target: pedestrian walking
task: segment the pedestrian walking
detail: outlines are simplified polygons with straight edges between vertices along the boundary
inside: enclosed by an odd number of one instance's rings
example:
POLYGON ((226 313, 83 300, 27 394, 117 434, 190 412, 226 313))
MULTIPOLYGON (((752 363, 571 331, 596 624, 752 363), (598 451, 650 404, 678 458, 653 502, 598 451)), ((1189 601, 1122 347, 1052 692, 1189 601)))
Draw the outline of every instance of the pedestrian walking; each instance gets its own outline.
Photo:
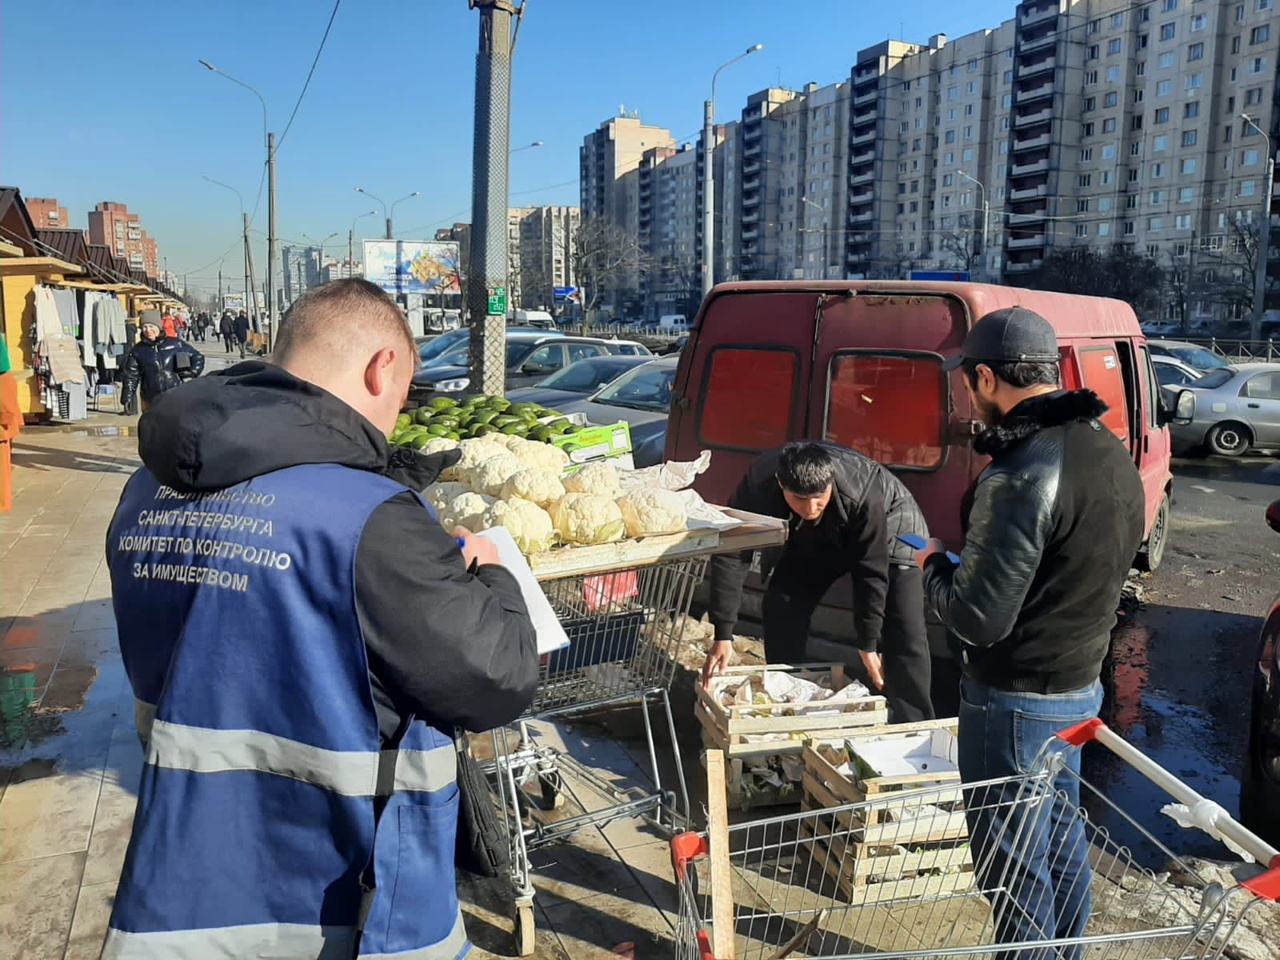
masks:
MULTIPOLYGON (((850 637, 875 688, 884 690, 892 723, 932 719, 931 672, 921 576, 913 561, 913 549, 898 539, 898 535, 928 536, 926 523, 911 493, 890 471, 864 455, 829 442, 801 440, 758 456, 729 500, 732 507, 789 521, 790 531, 785 546, 762 556, 761 573, 769 582, 763 600, 763 628, 766 658, 769 663, 801 663, 807 660, 806 643, 814 611, 830 587, 843 576, 852 576, 853 609, 850 637)), ((751 560, 749 553, 714 556, 711 562, 710 617, 716 632, 702 672, 704 685, 729 663, 732 637, 751 560)))
MULTIPOLYGON (((964 549, 957 567, 936 540, 917 554, 929 602, 957 642, 962 666, 958 759, 963 784, 1025 774, 1058 730, 1096 716, 1102 700, 1099 672, 1108 649, 1124 579, 1143 538, 1145 507, 1142 481, 1129 451, 1098 419, 1108 409, 1092 391, 1060 389, 1056 334, 1046 319, 1020 306, 988 313, 974 325, 948 369, 960 366, 973 404, 987 429, 974 441, 975 452, 992 458, 971 492, 964 549)), ((1078 817, 1079 785, 1075 775, 1057 773, 1051 810, 1029 809, 1016 801, 1014 785, 967 808, 973 862, 980 869, 979 889, 1007 891, 993 901, 996 943, 1082 937, 1091 907, 1089 845, 1078 817)), ((1071 749, 1064 757, 1069 772, 1079 774, 1079 752, 1071 749)), ((1080 958, 1080 947, 1062 950, 1064 960, 1080 958)))
POLYGON ((245 356, 250 324, 248 317, 243 310, 235 317, 234 326, 234 332, 236 341, 239 347, 239 352, 242 360, 245 356))
POLYGON ((177 339, 177 331, 175 317, 167 311, 162 316, 161 320, 163 333, 167 338, 177 339))
POLYGON ((229 310, 224 310, 219 323, 218 332, 223 341, 226 352, 230 353, 233 349, 235 338, 235 323, 234 318, 229 310))
POLYGON ((200 375, 204 369, 205 358, 196 348, 176 338, 164 334, 162 324, 155 319, 153 311, 146 311, 142 317, 139 340, 128 353, 123 366, 123 405, 125 414, 138 413, 137 402, 140 394, 142 412, 146 411, 161 395, 200 375))
MULTIPOLYGON (((188 956, 292 958, 394 956, 455 960, 468 946, 456 892, 454 864, 458 807, 454 727, 483 731, 511 722, 531 704, 539 673, 534 631, 519 587, 490 542, 461 530, 446 532, 414 490, 389 476, 388 435, 407 396, 416 360, 413 335, 390 297, 365 280, 349 278, 316 288, 295 302, 279 326, 274 363, 255 360, 216 372, 168 398, 148 414, 138 448, 144 465, 127 482, 108 534, 108 555, 121 653, 133 689, 146 758, 131 835, 103 954, 119 959, 188 956), (362 334, 347 350, 333 351, 354 322, 362 334)), ((416 459, 415 485, 458 459, 451 453, 416 459)))

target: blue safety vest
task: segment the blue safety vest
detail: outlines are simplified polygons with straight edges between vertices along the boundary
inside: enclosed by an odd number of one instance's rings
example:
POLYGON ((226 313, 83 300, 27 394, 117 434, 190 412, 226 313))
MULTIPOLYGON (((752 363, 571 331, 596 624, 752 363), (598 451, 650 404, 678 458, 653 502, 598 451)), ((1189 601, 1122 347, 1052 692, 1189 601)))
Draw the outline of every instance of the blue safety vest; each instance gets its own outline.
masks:
POLYGON ((137 701, 137 721, 147 752, 132 834, 103 953, 104 958, 348 958, 358 956, 454 960, 469 950, 456 895, 454 861, 457 813, 456 756, 449 732, 418 720, 409 721, 395 750, 383 750, 355 602, 354 561, 360 534, 373 510, 405 487, 371 473, 329 464, 289 467, 208 495, 187 495, 163 486, 144 468, 129 480, 110 528, 107 549, 121 652, 137 701))

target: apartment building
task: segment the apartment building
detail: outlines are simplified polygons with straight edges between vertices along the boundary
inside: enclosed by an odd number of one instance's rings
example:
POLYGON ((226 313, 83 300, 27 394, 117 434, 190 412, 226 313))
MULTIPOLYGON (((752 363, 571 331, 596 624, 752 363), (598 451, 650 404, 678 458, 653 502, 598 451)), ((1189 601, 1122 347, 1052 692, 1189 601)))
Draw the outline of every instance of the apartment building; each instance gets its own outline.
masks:
POLYGON ((687 144, 680 149, 663 147, 647 150, 638 169, 638 236, 644 269, 640 272, 644 314, 649 318, 695 309, 701 297, 701 152, 695 144, 687 144))
POLYGON ((577 207, 559 206, 538 206, 509 211, 509 222, 515 221, 515 235, 512 241, 512 258, 509 273, 513 286, 511 303, 526 309, 552 309, 558 306, 554 294, 555 287, 574 286, 573 248, 581 214, 577 207))
POLYGON ((643 124, 637 115, 612 117, 586 137, 580 150, 581 210, 584 219, 604 218, 620 224, 628 222, 632 202, 627 195, 625 177, 637 169, 645 152, 653 148, 675 148, 675 141, 667 128, 643 124))
POLYGON ((62 229, 70 226, 66 208, 60 205, 56 199, 50 198, 28 197, 24 201, 33 223, 37 229, 62 229))
POLYGON ((799 148, 789 152, 786 121, 792 118, 792 111, 782 109, 800 95, 794 91, 778 88, 769 88, 749 96, 741 115, 741 177, 739 206, 740 240, 736 272, 743 280, 764 279, 780 276, 784 261, 782 234, 780 230, 782 202, 788 183, 794 184, 796 160, 786 160, 790 153, 799 154, 799 148))
POLYGON ((146 275, 154 277, 159 275, 159 258, 156 242, 146 234, 137 215, 130 212, 125 204, 114 202, 100 202, 88 215, 88 231, 89 243, 109 246, 115 256, 123 258, 129 263, 130 268, 142 270, 146 275))

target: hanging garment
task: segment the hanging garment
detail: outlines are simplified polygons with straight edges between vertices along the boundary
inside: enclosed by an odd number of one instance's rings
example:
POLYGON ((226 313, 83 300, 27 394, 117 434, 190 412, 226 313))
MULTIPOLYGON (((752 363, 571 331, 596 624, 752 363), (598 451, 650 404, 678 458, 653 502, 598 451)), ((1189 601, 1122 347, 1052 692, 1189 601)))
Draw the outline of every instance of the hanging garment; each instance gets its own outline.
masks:
POLYGON ((56 335, 39 342, 39 353, 48 366, 50 384, 63 385, 69 383, 84 384, 85 372, 81 360, 77 341, 69 336, 56 335))
POLYGON ((52 289, 42 285, 36 285, 33 290, 33 297, 35 309, 34 339, 38 342, 43 341, 62 332, 61 322, 52 289))
POLYGON ((80 333, 80 316, 77 304, 76 291, 69 289, 56 287, 51 290, 58 313, 62 335, 73 338, 78 338, 80 333))

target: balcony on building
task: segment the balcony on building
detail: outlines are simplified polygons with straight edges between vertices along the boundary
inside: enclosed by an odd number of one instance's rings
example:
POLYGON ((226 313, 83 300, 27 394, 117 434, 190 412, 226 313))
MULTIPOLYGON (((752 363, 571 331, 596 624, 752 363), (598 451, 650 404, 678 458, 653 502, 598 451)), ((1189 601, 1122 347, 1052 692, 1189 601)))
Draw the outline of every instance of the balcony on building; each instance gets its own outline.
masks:
POLYGON ((1017 129, 1023 129, 1050 122, 1052 118, 1052 104, 1047 104, 1033 112, 1026 111, 1017 113, 1012 124, 1017 129))
POLYGON ((876 110, 873 108, 853 113, 851 120, 852 124, 856 126, 868 123, 874 122, 876 115, 876 110))
POLYGON ((1057 0, 1047 0, 1047 2, 1029 5, 1021 12, 1018 22, 1019 27, 1025 28, 1051 20, 1059 15, 1059 6, 1057 0))
POLYGON ((863 171, 855 173, 850 179, 850 185, 855 187, 863 184, 867 184, 873 182, 875 178, 875 174, 873 169, 868 169, 863 171))
POLYGON ((858 166, 874 162, 875 158, 875 151, 872 149, 856 153, 851 157, 850 162, 853 166, 858 166))
POLYGON ((855 93, 852 103, 855 108, 871 104, 876 102, 878 95, 878 88, 873 88, 861 93, 855 93))
POLYGON ((1047 172, 1049 168, 1049 160, 1046 156, 1042 158, 1033 160, 1019 164, 1014 164, 1011 168, 1010 173, 1011 177, 1018 178, 1031 176, 1047 172))
POLYGON ((1011 273, 1019 273, 1031 271, 1039 268, 1044 261, 1040 258, 1037 257, 1025 260, 1018 260, 1011 258, 1007 260, 1004 269, 1006 274, 1011 273))
POLYGON ((1051 133, 1047 130, 1041 134, 1031 131, 1023 133, 1015 133, 1012 148, 1013 153, 1020 153, 1047 148, 1051 142, 1051 133))
POLYGON ((745 208, 758 206, 761 199, 759 191, 748 191, 744 189, 742 200, 743 207, 745 208))
POLYGON ((1019 225, 1025 225, 1036 224, 1044 221, 1047 216, 1047 207, 1041 206, 1034 209, 1015 213, 1011 213, 1007 215, 1007 224, 1011 227, 1015 227, 1019 225))
POLYGON ((759 228, 754 225, 743 227, 741 236, 744 241, 752 241, 758 238, 759 234, 759 228))
POLYGON ((1017 73, 1018 79, 1024 79, 1048 72, 1052 72, 1056 67, 1056 57, 1051 50, 1047 55, 1035 60, 1028 57, 1019 62, 1017 73))
POLYGON ((762 151, 762 143, 758 141, 745 145, 742 154, 744 158, 753 158, 759 156, 762 151))
POLYGON ((1047 33, 1031 38, 1022 38, 1018 46, 1019 55, 1025 55, 1045 49, 1055 47, 1059 36, 1055 30, 1050 29, 1047 33))
POLYGON ((876 136, 876 129, 873 127, 865 132, 859 133, 855 133, 850 139, 851 146, 855 147, 875 142, 876 136))
POLYGON ((752 211, 744 211, 740 221, 744 224, 753 223, 758 222, 760 215, 757 209, 752 211))
POLYGON ((1041 183, 1011 190, 1009 194, 1009 200, 1016 201, 1029 200, 1047 196, 1048 191, 1048 187, 1046 183, 1041 183))
POLYGON ((853 225, 858 225, 870 223, 874 216, 873 211, 868 210, 863 212, 854 213, 849 216, 849 223, 853 225))
POLYGON ((873 202, 875 194, 873 188, 855 193, 851 193, 848 199, 850 206, 859 206, 873 202))
POLYGON ((756 190, 760 185, 760 180, 758 176, 754 176, 744 180, 742 184, 742 189, 745 191, 756 190))
POLYGON ((748 177, 759 172, 761 168, 761 161, 754 159, 745 161, 742 168, 743 177, 748 177))
POLYGON ((1034 101, 1040 99, 1053 96, 1055 87, 1053 80, 1051 79, 1039 84, 1033 87, 1019 90, 1015 98, 1016 102, 1020 104, 1034 101))
POLYGON ((1026 250, 1030 249, 1043 248, 1046 242, 1046 238, 1043 232, 1027 236, 1017 236, 1011 235, 1006 247, 1010 250, 1026 250))
POLYGON ((762 135, 763 126, 757 123, 752 125, 748 128, 744 129, 743 136, 744 141, 751 141, 757 139, 762 135))

